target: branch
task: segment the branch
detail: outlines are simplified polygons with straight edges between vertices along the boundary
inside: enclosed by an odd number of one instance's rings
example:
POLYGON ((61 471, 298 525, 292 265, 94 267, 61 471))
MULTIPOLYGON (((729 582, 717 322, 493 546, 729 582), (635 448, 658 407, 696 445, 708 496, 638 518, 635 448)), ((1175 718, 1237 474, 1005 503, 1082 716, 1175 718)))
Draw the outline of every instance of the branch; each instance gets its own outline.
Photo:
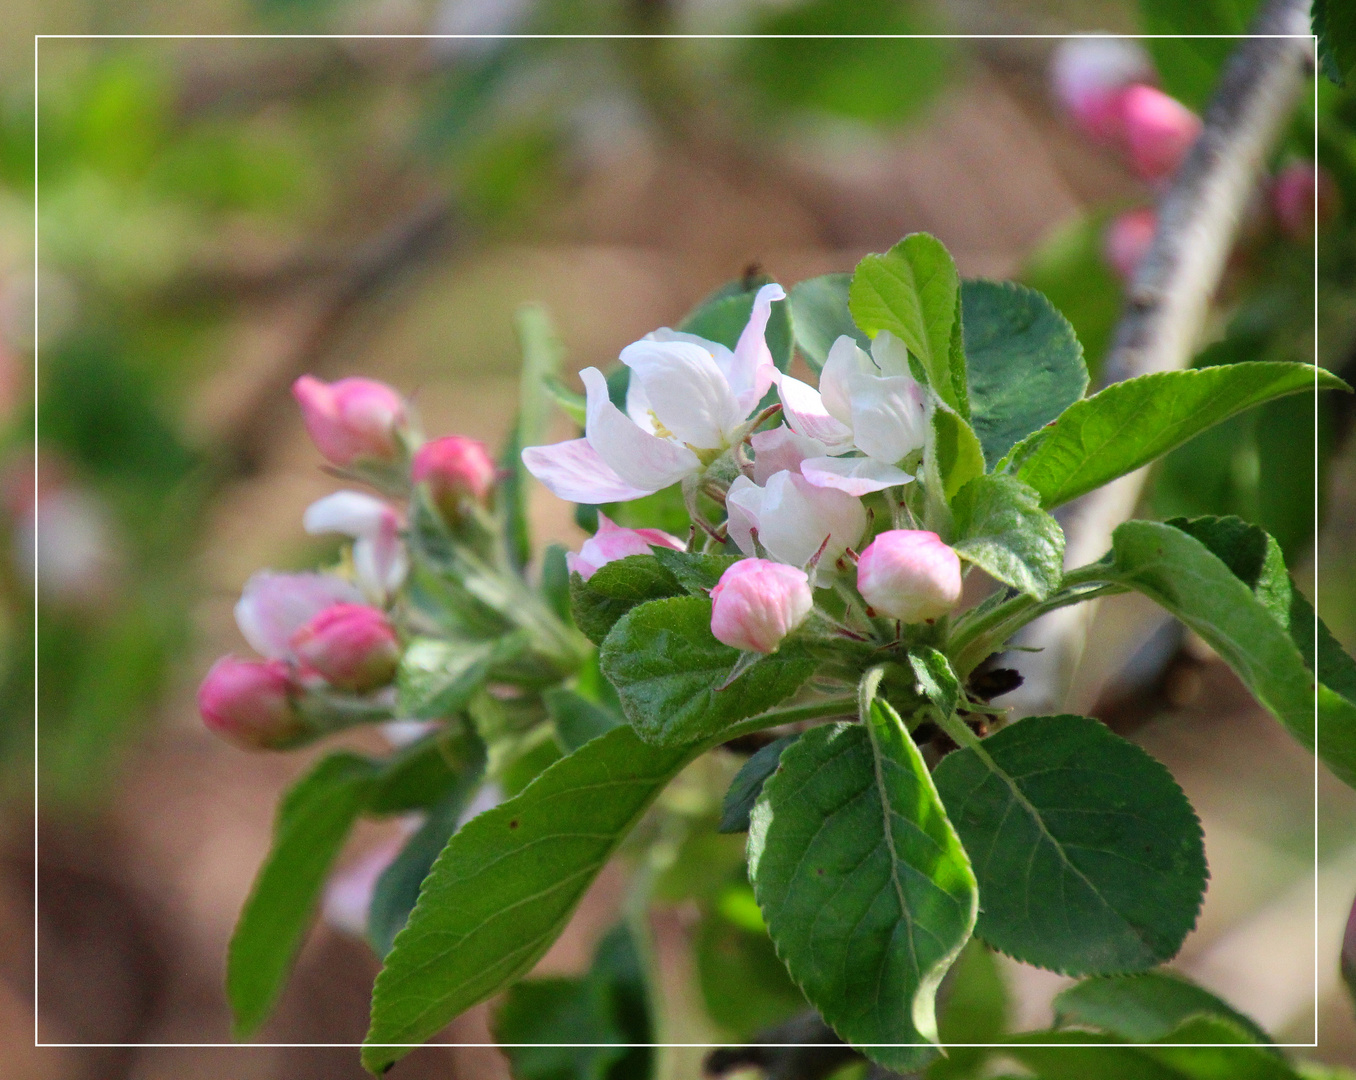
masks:
MULTIPOLYGON (((1194 354, 1247 205, 1263 173, 1266 157, 1294 110, 1306 74, 1313 69, 1308 0, 1266 0, 1249 31, 1255 35, 1294 35, 1289 37, 1249 37, 1230 58, 1205 114, 1202 132, 1158 206, 1158 227, 1152 246, 1134 276, 1105 371, 1106 383, 1145 374, 1186 368, 1194 354)), ((1022 664, 1026 682, 1010 699, 1020 715, 1054 712, 1062 708, 1083 650, 1095 603, 1059 610, 1031 625, 1017 640, 1022 647, 1042 649, 1022 664)), ((1147 466, 1073 502, 1060 514, 1066 535, 1066 566, 1075 567, 1099 558, 1108 550, 1114 529, 1132 515, 1147 478, 1147 466)))

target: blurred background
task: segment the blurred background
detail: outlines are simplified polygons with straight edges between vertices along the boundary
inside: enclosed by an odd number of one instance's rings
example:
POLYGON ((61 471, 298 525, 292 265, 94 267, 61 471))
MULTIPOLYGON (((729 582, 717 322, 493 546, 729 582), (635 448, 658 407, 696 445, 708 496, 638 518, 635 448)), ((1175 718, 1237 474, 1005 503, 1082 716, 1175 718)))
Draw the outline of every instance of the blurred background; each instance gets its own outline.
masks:
MULTIPOLYGON (((302 531, 300 511, 336 483, 321 471, 287 394, 305 371, 328 379, 365 373, 412 395, 430 434, 461 433, 498 444, 515 412, 514 310, 526 300, 547 306, 568 349, 571 368, 609 365, 627 342, 660 325, 672 325, 714 287, 752 271, 789 283, 851 267, 866 253, 928 229, 952 249, 962 275, 1021 279, 1045 291, 1073 321, 1095 375, 1121 304, 1121 280, 1147 241, 1156 185, 1074 123, 1051 90, 1052 40, 383 40, 360 34, 1241 32, 1252 0, 1198 7, 1159 0, 53 0, 4 10, 9 32, 0 37, 0 1038, 12 1049, 6 1076, 83 1079, 363 1077, 354 1050, 293 1048, 26 1049, 34 1021, 32 883, 40 876, 41 1038, 51 1042, 229 1042, 222 978, 226 943, 251 879, 267 848, 276 797, 315 752, 250 756, 201 729, 192 694, 213 657, 242 647, 230 611, 246 578, 256 569, 307 567, 333 551, 302 531), (42 40, 38 83, 40 307, 34 320, 34 85, 29 33, 330 33, 356 36, 322 39, 42 40), (37 612, 41 757, 38 862, 34 866, 34 520, 41 521, 37 612), (33 482, 34 357, 38 353, 39 482, 33 482)), ((1356 795, 1320 772, 1316 877, 1314 766, 1207 650, 1126 597, 1102 608, 1074 707, 1093 712, 1168 763, 1204 819, 1213 880, 1198 928, 1176 965, 1289 1041, 1321 1034, 1316 1058, 1356 1066, 1356 1018, 1337 974, 1337 952, 1356 877, 1356 795)), ((1258 192, 1200 359, 1311 359, 1314 243, 1319 244, 1320 361, 1351 379, 1356 338, 1356 95, 1319 80, 1271 161, 1273 178, 1258 192), (1281 178, 1295 169, 1310 177, 1315 125, 1323 170, 1306 203, 1281 178)), ((1145 513, 1239 513, 1269 528, 1313 593, 1313 403, 1290 398, 1204 435, 1161 467, 1145 513)), ((362 942, 322 923, 265 1039, 280 1043, 343 1043, 361 1039, 376 960, 362 942)), ((1319 611, 1348 649, 1356 646, 1356 441, 1343 402, 1323 402, 1320 439, 1319 611)), ((667 994, 677 1004, 674 1036, 721 1042, 736 1027, 705 997, 687 951, 694 914, 680 903, 654 916, 667 994)), ((1144 79, 1199 112, 1229 43, 1154 41, 1144 79)), ((542 971, 580 972, 614 915, 620 874, 605 874, 542 971)), ((506 1077, 507 1065, 492 1048, 430 1048, 406 1059, 393 1077, 506 1077)), ((1010 965, 1025 1026, 1045 1023, 1059 977, 1010 965)), ((568 506, 539 490, 533 497, 541 538, 578 545, 568 506)), ((452 1025, 447 1042, 486 1041, 484 1009, 452 1025)), ((349 862, 384 841, 376 826, 359 829, 349 862)), ((670 1064, 675 1076, 697 1076, 699 1051, 670 1064)))

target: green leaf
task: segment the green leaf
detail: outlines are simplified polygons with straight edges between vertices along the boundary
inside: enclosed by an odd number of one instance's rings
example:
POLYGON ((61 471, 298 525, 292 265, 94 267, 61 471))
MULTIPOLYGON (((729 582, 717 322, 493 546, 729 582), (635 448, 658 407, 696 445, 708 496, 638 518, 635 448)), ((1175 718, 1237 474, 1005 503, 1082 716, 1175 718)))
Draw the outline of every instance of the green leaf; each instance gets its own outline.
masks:
POLYGON ((977 892, 969 860, 946 816, 921 755, 892 707, 875 695, 880 668, 862 680, 860 724, 832 724, 811 729, 783 753, 781 768, 767 783, 753 812, 748 861, 756 895, 779 955, 808 998, 841 1036, 887 1068, 914 1069, 931 1059, 936 1038, 935 995, 942 978, 970 936, 976 917, 977 892), (891 1047, 882 1043, 919 1044, 891 1047))
POLYGON ((541 591, 548 605, 558 618, 567 624, 572 623, 570 591, 570 574, 565 547, 560 544, 551 544, 545 549, 542 559, 541 582, 541 591))
POLYGON ((934 1062, 926 1073, 928 1080, 970 1080, 989 1052, 981 1046, 959 1046, 954 1044, 979 1044, 1004 1042, 1008 1029, 1009 999, 1008 990, 994 953, 978 939, 972 938, 950 971, 940 990, 939 1033, 942 1044, 949 1047, 947 1056, 934 1062))
POLYGON ((652 555, 634 555, 608 563, 601 567, 586 581, 577 572, 570 577, 571 607, 576 625, 596 645, 601 645, 616 622, 634 606, 652 600, 681 595, 684 591, 674 576, 652 555))
POLYGON ((227 993, 234 1018, 234 1033, 238 1039, 253 1033, 266 1018, 280 992, 311 923, 323 884, 369 794, 378 766, 366 759, 342 752, 326 757, 289 791, 279 808, 272 848, 255 881, 232 936, 227 957, 227 993))
MULTIPOLYGON (((1192 1046, 1134 1047, 1119 1045, 1115 1037, 1084 1032, 1043 1031, 1015 1035, 1004 1052, 1038 1074, 1041 1080, 1127 1080, 1298 1080, 1297 1074, 1277 1055, 1259 1047, 1200 1047, 1192 1046)), ((1247 1036, 1236 1027, 1216 1018, 1196 1017, 1174 1032, 1173 1040, 1213 1043, 1244 1042, 1247 1036)))
POLYGON ((1057 521, 1041 507, 1039 497, 1031 487, 1008 475, 985 475, 968 482, 953 501, 956 541, 953 546, 960 557, 980 567, 993 578, 1042 600, 1058 589, 1063 575, 1065 536, 1057 521))
MULTIPOLYGON (((763 285, 771 283, 772 279, 762 274, 752 274, 744 278, 727 284, 709 296, 680 323, 679 329, 733 349, 750 318, 756 294, 763 285)), ((778 370, 786 371, 792 358, 793 342, 790 315, 785 300, 772 303, 765 339, 778 370)))
POLYGON ((643 976, 634 943, 625 926, 618 926, 600 944, 591 970, 581 979, 547 979, 524 981, 511 988, 493 1020, 494 1038, 502 1044, 537 1044, 503 1046, 514 1080, 637 1080, 650 1074, 651 1048, 626 1044, 648 1042, 652 1038, 643 976))
POLYGON ((1318 54, 1323 71, 1336 85, 1345 86, 1356 66, 1356 13, 1349 4, 1336 0, 1314 0, 1312 11, 1312 28, 1318 39, 1318 54))
POLYGON ((960 296, 959 278, 950 254, 937 238, 925 233, 914 233, 904 238, 885 254, 869 254, 857 265, 850 286, 850 311, 857 325, 872 338, 885 329, 900 339, 920 362, 931 386, 941 399, 964 418, 969 416, 964 355, 953 356, 953 332, 959 312, 960 296))
POLYGON ((547 690, 543 696, 548 711, 554 724, 559 742, 566 753, 571 753, 598 736, 602 735, 623 723, 622 718, 609 708, 589 700, 576 692, 562 687, 555 687, 547 690))
MULTIPOLYGON (((694 948, 698 979, 707 1013, 733 1040, 754 1039, 760 1032, 808 1009, 805 997, 795 985, 777 955, 765 927, 750 928, 731 920, 719 907, 705 913, 697 932, 694 948)), ((755 914, 759 910, 747 885, 739 887, 755 914)))
POLYGON ((621 726, 556 762, 516 797, 474 818, 454 835, 436 861, 405 928, 399 934, 375 985, 371 1026, 363 1053, 364 1066, 378 1073, 409 1052, 409 1044, 423 1042, 467 1008, 491 996, 529 971, 559 934, 595 876, 669 780, 709 745, 703 742, 660 748, 642 742, 629 727, 621 726))
POLYGON ((1216 86, 1225 62, 1240 43, 1226 35, 1246 35, 1257 0, 1200 0, 1187 4, 1166 0, 1139 0, 1142 27, 1145 33, 1164 36, 1149 38, 1146 42, 1165 90, 1195 111, 1203 110, 1216 86))
POLYGON ((718 582, 720 578, 729 567, 740 560, 740 556, 706 554, 672 550, 656 546, 652 549, 661 565, 670 572, 689 595, 706 595, 718 582))
MULTIPOLYGON (((456 715, 482 687, 504 639, 483 641, 458 641, 428 637, 419 637, 412 640, 402 655, 396 681, 399 716, 422 719, 439 719, 456 715)), ((521 639, 514 636, 515 644, 522 644, 521 639)))
POLYGON ((801 281, 789 291, 788 300, 795 342, 811 370, 817 373, 822 369, 832 345, 840 336, 849 335, 864 349, 869 349, 870 338, 854 324, 849 307, 849 289, 852 275, 846 273, 833 273, 801 281))
POLYGON ((1222 1018, 1237 1025, 1252 1036, 1253 1042, 1266 1043, 1272 1041, 1258 1025, 1214 995, 1179 975, 1165 971, 1154 971, 1141 974, 1090 978, 1062 992, 1054 999, 1053 1006, 1057 1024, 1093 1027, 1135 1042, 1152 1042, 1166 1037, 1192 1016, 1204 1015, 1222 1018))
POLYGON ((1068 974, 1111 974, 1146 969, 1174 955, 1196 920, 1207 876, 1201 828, 1189 802, 1166 769, 1142 750, 1088 717, 1062 715, 1027 718, 943 759, 934 774, 938 790, 976 868, 982 902, 976 935, 1016 959, 1068 974))
POLYGON ((716 640, 711 632, 712 603, 702 597, 680 597, 647 603, 631 610, 615 625, 600 649, 601 669, 618 692, 626 718, 644 740, 662 745, 673 745, 713 735, 735 721, 763 712, 791 696, 814 672, 817 664, 791 640, 775 653, 755 659, 731 683, 730 676, 745 654, 716 640))
POLYGON ((973 429, 959 415, 940 405, 933 411, 926 465, 927 471, 926 482, 935 487, 939 486, 946 500, 950 502, 961 488, 973 479, 985 474, 985 460, 983 448, 973 429))
POLYGON ((915 646, 909 650, 908 656, 910 665, 918 682, 919 689, 946 717, 954 713, 960 700, 961 689, 959 681, 946 656, 936 649, 929 646, 915 646))
POLYGON ((1039 291, 1011 282, 969 280, 962 283, 964 341, 973 428, 983 446, 985 460, 991 468, 1020 440, 1052 421, 1084 394, 1089 380, 1081 346, 1070 323, 1039 291))
POLYGON ((1346 388, 1346 384, 1326 371, 1295 363, 1258 361, 1189 370, 1156 373, 1119 382, 1070 406, 1051 426, 1040 430, 1012 448, 1009 470, 1040 493, 1042 505, 1048 509, 1068 501, 1152 461, 1202 431, 1242 411, 1286 395, 1321 388, 1346 388))
POLYGON ((722 833, 743 833, 748 831, 750 826, 750 814, 768 777, 777 769, 782 752, 797 739, 799 735, 788 735, 780 738, 758 749, 742 766, 731 783, 722 801, 722 810, 718 831, 722 833))
POLYGON ((374 781, 365 810, 374 815, 394 814, 431 808, 443 801, 466 771, 479 769, 485 754, 484 743, 469 725, 460 722, 435 732, 403 748, 386 761, 374 781))

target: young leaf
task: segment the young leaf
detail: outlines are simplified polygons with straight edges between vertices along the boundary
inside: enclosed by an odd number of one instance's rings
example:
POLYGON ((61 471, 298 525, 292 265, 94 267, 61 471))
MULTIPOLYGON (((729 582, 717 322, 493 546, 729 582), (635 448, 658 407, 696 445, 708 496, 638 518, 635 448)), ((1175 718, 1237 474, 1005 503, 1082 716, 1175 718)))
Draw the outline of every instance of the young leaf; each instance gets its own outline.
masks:
POLYGON ((775 653, 757 658, 730 683, 730 676, 745 654, 716 640, 710 632, 712 605, 709 599, 692 596, 653 601, 632 609, 615 624, 599 651, 602 670, 618 692, 626 718, 644 740, 661 745, 674 745, 716 734, 731 723, 766 710, 791 696, 814 672, 816 664, 791 640, 775 653))
POLYGON ((452 836, 427 877, 409 921, 397 937, 374 988, 372 1021, 363 1053, 364 1066, 378 1073, 405 1055, 411 1047, 398 1045, 424 1042, 463 1010, 489 997, 530 970, 557 937, 595 876, 668 781, 709 744, 696 743, 660 748, 642 742, 629 727, 619 727, 554 763, 519 795, 471 820, 452 836))
POLYGON ((962 283, 964 339, 973 428, 983 446, 985 460, 991 468, 1020 440, 1050 422, 1083 395, 1088 385, 1088 373, 1079 341, 1067 319, 1039 291, 1011 282, 969 280, 962 283))
POLYGON ((936 1038, 935 997, 940 981, 970 936, 976 917, 977 892, 971 864, 946 816, 921 755, 894 710, 875 694, 880 669, 862 681, 860 723, 814 727, 783 753, 781 768, 768 780, 753 813, 749 842, 750 877, 777 951, 810 1001, 843 1038, 889 1069, 915 1069, 933 1057, 936 1038))
MULTIPOLYGON (((397 677, 397 695, 399 715, 419 719, 440 719, 458 714, 483 685, 504 639, 481 641, 454 641, 440 638, 420 637, 412 640, 402 656, 397 677)), ((523 640, 515 636, 515 643, 523 640)))
POLYGON ((685 591, 674 576, 652 555, 634 555, 608 563, 598 569, 587 581, 577 574, 571 574, 570 587, 572 612, 577 626, 596 645, 601 645, 617 621, 633 607, 646 601, 681 595, 685 591))
POLYGON ((953 333, 959 312, 960 296, 959 279, 949 251, 934 237, 925 233, 914 233, 904 238, 886 253, 867 255, 856 267, 850 286, 850 312, 857 325, 871 338, 886 329, 900 339, 920 362, 932 388, 945 403, 964 417, 969 416, 964 355, 954 356, 953 333))
POLYGON ((954 713, 960 698, 960 684, 946 656, 936 649, 929 646, 915 646, 909 650, 909 661, 921 691, 946 717, 954 713))
MULTIPOLYGON (((679 329, 733 349, 749 320, 757 292, 763 285, 771 283, 772 279, 763 274, 753 274, 722 287, 702 301, 700 305, 684 319, 679 329)), ((786 371, 792 358, 793 344, 790 316, 785 300, 773 303, 764 337, 778 370, 786 371)))
POLYGON ((995 579, 1042 600, 1059 587, 1063 572, 1065 537, 1057 521, 1040 506, 1039 498, 1032 488, 1010 476, 994 474, 977 477, 958 492, 952 504, 955 520, 955 551, 962 558, 978 566, 995 579))
POLYGON ((817 373, 821 370, 835 341, 842 335, 852 336, 863 349, 869 349, 870 339, 854 324, 849 307, 849 289, 852 275, 845 273, 833 273, 801 281, 790 289, 788 298, 795 341, 810 368, 817 373))
POLYGON ((227 993, 234 1018, 234 1033, 239 1038, 253 1033, 266 1018, 283 985, 308 930, 325 879, 370 791, 379 766, 370 760, 345 753, 329 755, 290 790, 279 808, 272 848, 254 883, 231 940, 227 958, 227 993))
POLYGON ((1237 413, 1282 396, 1320 388, 1347 389, 1345 382, 1323 370, 1295 363, 1255 361, 1182 371, 1158 372, 1117 383, 1068 407, 1054 423, 1015 445, 1009 456, 1009 471, 1038 491, 1044 508, 1051 509, 1146 464, 1194 436, 1237 413))
POLYGON ((1190 1017, 1204 1015, 1222 1018, 1237 1025, 1252 1036, 1253 1041, 1263 1043, 1271 1041, 1265 1032, 1254 1022, 1211 993, 1179 975, 1165 971, 1153 971, 1141 974, 1091 978, 1065 990, 1054 999, 1053 1006, 1057 1024, 1093 1027, 1135 1042, 1149 1042, 1165 1038, 1190 1017))
POLYGON ((948 503, 964 485, 985 473, 985 456, 979 440, 968 423, 951 410, 938 406, 931 417, 930 440, 926 457, 927 481, 930 485, 939 486, 948 503))
POLYGON ((739 560, 739 556, 707 554, 673 550, 656 546, 652 549, 658 562, 670 572, 687 593, 694 595, 706 595, 718 582, 723 573, 732 565, 739 560))
POLYGON ((622 718, 609 708, 589 700, 576 692, 563 687, 554 687, 547 690, 543 696, 548 711, 554 724, 559 742, 566 753, 571 753, 593 739, 624 723, 622 718))
POLYGON ((797 739, 799 735, 791 735, 780 738, 756 751, 744 764, 734 778, 723 799, 721 817, 717 830, 722 833, 743 833, 749 830, 750 813, 762 790, 765 782, 777 769, 782 752, 797 739))
POLYGON ((1017 959, 1068 974, 1110 974, 1146 969, 1174 955, 1196 920, 1207 876, 1201 827, 1189 803, 1166 769, 1149 755, 1088 717, 1064 715, 1027 718, 943 759, 933 775, 945 806, 977 869, 982 909, 975 932, 986 942, 1017 959))

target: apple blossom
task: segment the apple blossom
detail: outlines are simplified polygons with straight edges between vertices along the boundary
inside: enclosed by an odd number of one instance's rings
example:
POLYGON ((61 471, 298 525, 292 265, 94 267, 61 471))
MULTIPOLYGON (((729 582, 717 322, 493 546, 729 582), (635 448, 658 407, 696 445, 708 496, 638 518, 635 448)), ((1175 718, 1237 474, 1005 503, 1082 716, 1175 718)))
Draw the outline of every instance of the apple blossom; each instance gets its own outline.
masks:
POLYGON ((209 671, 199 688, 197 699, 199 710, 207 727, 217 734, 247 749, 270 749, 286 747, 305 732, 305 727, 292 702, 292 681, 289 665, 281 660, 243 660, 233 656, 225 656, 218 660, 209 671))
POLYGON ((363 598, 359 590, 351 583, 335 575, 313 572, 288 574, 261 571, 254 574, 246 584, 234 611, 237 624, 246 641, 260 654, 271 659, 289 659, 293 657, 291 639, 299 629, 328 607, 342 603, 361 603, 363 598))
POLYGON ((881 614, 910 623, 934 619, 949 612, 959 601, 962 589, 960 560, 955 551, 932 532, 919 530, 891 530, 879 534, 861 554, 857 568, 859 591, 871 608, 881 614))
POLYGON ((346 467, 362 459, 392 460, 399 456, 398 431, 405 421, 405 403, 399 393, 386 384, 366 378, 345 378, 329 384, 305 374, 293 383, 293 394, 300 406, 307 431, 323 456, 333 464, 346 467))
POLYGON ((928 418, 927 395, 909 371, 907 348, 891 333, 883 330, 874 338, 869 356, 849 335, 840 336, 831 348, 816 389, 787 375, 777 381, 787 423, 800 436, 817 440, 827 448, 827 454, 802 461, 801 473, 813 484, 858 496, 911 481, 914 477, 897 466, 902 459, 925 444, 928 418), (859 449, 866 457, 841 456, 859 449))
POLYGON ((776 651, 783 639, 806 620, 814 604, 807 574, 797 567, 752 557, 735 563, 728 568, 710 592, 713 603, 711 627, 713 635, 724 644, 746 651, 769 653, 776 651))
POLYGON ((1101 142, 1112 142, 1120 137, 1122 126, 1121 92, 1132 84, 1146 82, 1152 77, 1153 71, 1148 55, 1139 43, 1121 38, 1074 37, 1063 40, 1055 50, 1051 65, 1051 78, 1054 95, 1077 126, 1089 136, 1101 142))
POLYGON ((1202 130, 1202 121, 1197 115, 1173 98, 1154 87, 1140 84, 1127 88, 1120 97, 1124 141, 1133 167, 1143 179, 1154 181, 1163 179, 1175 172, 1202 130))
POLYGON ((393 627, 381 611, 363 604, 339 603, 326 608, 295 632, 290 641, 293 652, 304 667, 316 672, 336 688, 363 693, 387 684, 394 678, 400 655, 400 645, 393 627))
POLYGON ((578 553, 566 552, 566 561, 570 573, 578 573, 587 581, 602 565, 632 555, 648 555, 652 546, 659 546, 678 551, 686 550, 684 541, 661 530, 650 528, 632 529, 619 526, 600 512, 598 529, 595 535, 584 542, 578 553))
POLYGON ((585 437, 549 446, 524 448, 522 459, 529 471, 557 496, 576 502, 596 504, 634 499, 658 491, 702 471, 713 459, 741 438, 749 417, 772 384, 776 370, 764 338, 772 303, 786 297, 781 287, 771 283, 759 289, 750 318, 734 349, 688 334, 663 328, 621 350, 620 360, 631 370, 625 414, 611 402, 605 377, 594 367, 579 373, 586 390, 585 437))
POLYGON ((339 533, 354 539, 352 554, 355 573, 364 594, 374 603, 383 604, 403 583, 409 568, 408 554, 400 537, 401 520, 399 514, 385 502, 370 495, 354 491, 339 491, 311 503, 303 515, 303 527, 310 534, 339 533))
POLYGON ((414 454, 411 471, 412 480, 427 484, 433 500, 445 516, 454 521, 460 514, 463 499, 485 504, 494 488, 496 472, 495 464, 484 442, 456 435, 437 438, 423 444, 414 454))
POLYGON ((1106 261, 1123 281, 1129 281, 1150 249, 1157 227, 1157 214, 1152 208, 1139 208, 1119 214, 1108 223, 1103 238, 1103 253, 1106 261))
POLYGON ((833 566, 849 547, 857 543, 866 529, 868 519, 859 499, 834 488, 818 487, 796 471, 786 470, 774 473, 763 487, 743 475, 735 479, 727 494, 728 532, 742 551, 751 555, 758 553, 753 531, 765 552, 779 562, 803 568, 820 552, 815 571, 815 585, 828 586, 833 566))

